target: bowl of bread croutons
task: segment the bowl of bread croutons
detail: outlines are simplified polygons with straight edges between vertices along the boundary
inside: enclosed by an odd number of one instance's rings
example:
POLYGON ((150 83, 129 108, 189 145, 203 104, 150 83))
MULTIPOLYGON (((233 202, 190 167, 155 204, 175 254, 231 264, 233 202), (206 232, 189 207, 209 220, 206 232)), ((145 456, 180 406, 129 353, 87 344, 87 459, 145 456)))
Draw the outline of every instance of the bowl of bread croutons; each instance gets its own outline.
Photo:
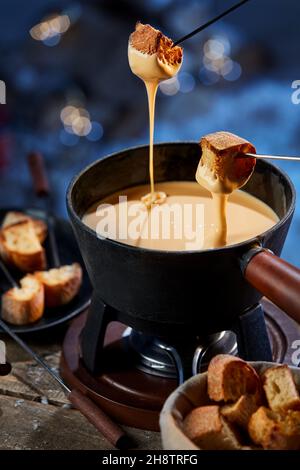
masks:
POLYGON ((199 374, 189 379, 175 390, 169 397, 165 403, 160 416, 160 424, 163 448, 172 450, 300 450, 300 369, 286 365, 263 362, 246 362, 237 357, 229 355, 217 355, 211 360, 207 372, 199 374))
POLYGON ((18 325, 27 325, 38 321, 43 315, 46 308, 60 307, 67 304, 78 294, 82 281, 82 269, 78 263, 74 263, 47 270, 47 258, 44 243, 47 237, 48 228, 46 222, 22 212, 8 211, 3 219, 0 230, 0 256, 7 268, 13 272, 17 284, 4 292, 1 301, 1 318, 11 324, 18 325))

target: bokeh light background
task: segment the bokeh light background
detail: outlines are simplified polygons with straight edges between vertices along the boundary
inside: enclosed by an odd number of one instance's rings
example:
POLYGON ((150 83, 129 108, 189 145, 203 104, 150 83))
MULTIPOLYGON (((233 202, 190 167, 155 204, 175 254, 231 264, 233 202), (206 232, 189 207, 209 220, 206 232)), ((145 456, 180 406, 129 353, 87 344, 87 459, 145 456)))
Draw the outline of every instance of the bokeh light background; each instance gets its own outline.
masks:
MULTIPOLYGON (((7 88, 7 104, 0 107, 0 204, 25 206, 38 204, 34 197, 26 162, 26 155, 32 148, 44 153, 52 189, 52 205, 55 212, 66 217, 65 192, 70 179, 87 164, 108 153, 133 145, 148 143, 148 121, 145 90, 142 83, 130 73, 127 61, 127 39, 137 20, 153 24, 175 39, 187 33, 234 3, 234 0, 150 0, 143 2, 136 0, 111 1, 107 0, 64 1, 44 0, 2 0, 0 19, 0 79, 5 81, 7 88)), ((300 46, 300 33, 299 26, 300 4, 294 0, 252 0, 242 8, 184 44, 184 63, 179 76, 161 85, 157 100, 155 141, 198 140, 202 134, 219 130, 228 130, 253 141, 260 153, 300 155, 300 105, 292 103, 292 82, 300 78, 299 58, 300 46)), ((283 254, 286 259, 300 266, 300 203, 298 203, 294 220, 283 254)), ((281 162, 280 166, 284 168, 300 192, 300 163, 281 162)))

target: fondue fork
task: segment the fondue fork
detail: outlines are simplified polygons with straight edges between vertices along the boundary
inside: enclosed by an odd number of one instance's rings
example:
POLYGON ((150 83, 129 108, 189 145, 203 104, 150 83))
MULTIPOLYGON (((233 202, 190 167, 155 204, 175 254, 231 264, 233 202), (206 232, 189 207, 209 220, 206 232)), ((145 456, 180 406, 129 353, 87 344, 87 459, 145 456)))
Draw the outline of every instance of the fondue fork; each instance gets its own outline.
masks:
POLYGON ((238 3, 234 5, 217 16, 199 27, 181 38, 173 43, 172 47, 176 46, 186 40, 193 36, 202 31, 225 16, 238 8, 249 1, 250 0, 243 0, 238 3))
POLYGON ((4 321, 0 319, 0 328, 4 331, 26 352, 59 384, 72 404, 91 424, 116 447, 120 449, 127 449, 132 448, 133 444, 130 438, 125 433, 106 413, 87 396, 82 393, 79 389, 73 388, 72 391, 55 371, 36 353, 17 335, 12 330, 4 321))
MULTIPOLYGON (((101 409, 99 405, 94 403, 89 397, 85 395, 77 388, 70 389, 66 383, 62 379, 43 359, 43 358, 32 350, 27 343, 26 343, 0 318, 0 328, 5 332, 26 352, 60 385, 67 397, 74 407, 114 446, 121 450, 127 450, 135 447, 134 443, 131 438, 127 435, 121 427, 116 423, 101 409)), ((12 287, 16 288, 20 287, 19 283, 16 281, 4 263, 0 259, 0 269, 12 287)), ((9 363, 5 363, 4 374, 2 368, 0 368, 0 376, 3 375, 10 372, 11 367, 9 363)))
POLYGON ((48 235, 51 258, 53 268, 58 268, 61 266, 55 234, 55 219, 51 211, 50 188, 46 171, 43 155, 37 151, 33 151, 28 154, 27 161, 32 180, 33 185, 36 196, 42 200, 44 208, 44 212, 46 215, 46 220, 48 228, 48 235))
POLYGON ((289 156, 273 155, 265 155, 249 153, 243 154, 242 153, 236 156, 238 157, 235 158, 256 158, 264 160, 265 159, 281 160, 296 161, 300 161, 300 157, 289 156))

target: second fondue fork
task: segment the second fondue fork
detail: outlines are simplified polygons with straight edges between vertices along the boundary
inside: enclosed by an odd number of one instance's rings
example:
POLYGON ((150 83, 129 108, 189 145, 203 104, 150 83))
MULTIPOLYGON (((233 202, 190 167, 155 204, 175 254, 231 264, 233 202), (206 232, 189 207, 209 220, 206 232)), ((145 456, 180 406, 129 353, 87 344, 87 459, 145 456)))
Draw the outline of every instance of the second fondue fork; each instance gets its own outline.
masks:
POLYGON ((249 153, 244 153, 246 154, 241 154, 237 155, 237 158, 253 158, 264 159, 283 160, 296 161, 300 161, 300 157, 289 156, 273 155, 264 155, 249 153))

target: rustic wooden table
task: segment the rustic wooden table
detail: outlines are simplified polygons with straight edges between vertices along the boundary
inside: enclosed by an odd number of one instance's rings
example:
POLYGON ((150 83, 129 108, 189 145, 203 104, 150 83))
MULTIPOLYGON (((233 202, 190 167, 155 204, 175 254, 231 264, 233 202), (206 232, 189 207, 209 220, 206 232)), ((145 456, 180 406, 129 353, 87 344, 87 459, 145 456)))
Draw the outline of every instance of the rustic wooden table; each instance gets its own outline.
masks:
MULTIPOLYGON (((107 450, 113 448, 78 411, 71 408, 68 401, 60 388, 42 368, 34 362, 10 339, 0 334, 0 339, 5 341, 7 349, 7 357, 12 366, 12 371, 8 376, 0 377, 0 449, 21 450, 71 450, 75 449, 92 450, 107 450)), ((30 337, 24 336, 25 341, 51 365, 58 372, 60 349, 66 328, 36 334, 30 337)), ((127 432, 138 444, 138 449, 156 450, 161 448, 160 434, 131 428, 126 428, 127 432)))

